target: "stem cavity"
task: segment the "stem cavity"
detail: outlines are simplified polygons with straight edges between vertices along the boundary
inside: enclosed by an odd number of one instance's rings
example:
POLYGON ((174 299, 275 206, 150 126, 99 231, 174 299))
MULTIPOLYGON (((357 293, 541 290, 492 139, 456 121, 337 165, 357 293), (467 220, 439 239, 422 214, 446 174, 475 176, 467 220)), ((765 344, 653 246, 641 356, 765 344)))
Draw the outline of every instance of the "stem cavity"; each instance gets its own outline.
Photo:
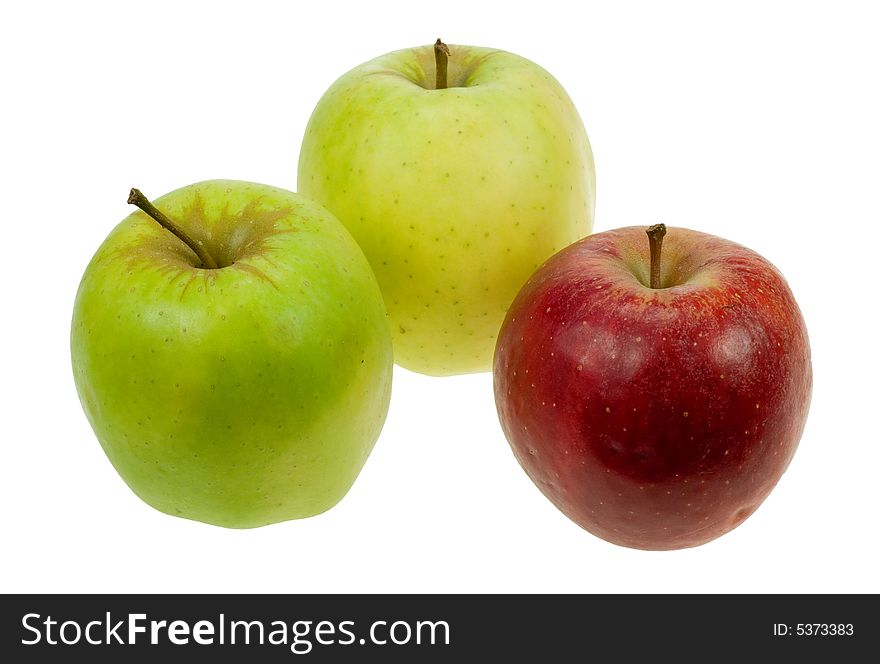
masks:
POLYGON ((667 231, 665 224, 660 223, 650 226, 646 231, 649 239, 650 251, 650 288, 655 289, 661 288, 661 252, 663 239, 667 231))
POLYGON ((450 54, 450 48, 438 38, 434 45, 434 49, 436 69, 435 89, 447 89, 447 82, 448 60, 450 54))
POLYGON ((173 234, 183 242, 196 254, 200 261, 199 267, 207 269, 218 269, 218 265, 211 255, 207 252, 202 243, 191 238, 182 228, 153 205, 140 190, 132 187, 127 202, 136 206, 152 218, 164 228, 173 234))

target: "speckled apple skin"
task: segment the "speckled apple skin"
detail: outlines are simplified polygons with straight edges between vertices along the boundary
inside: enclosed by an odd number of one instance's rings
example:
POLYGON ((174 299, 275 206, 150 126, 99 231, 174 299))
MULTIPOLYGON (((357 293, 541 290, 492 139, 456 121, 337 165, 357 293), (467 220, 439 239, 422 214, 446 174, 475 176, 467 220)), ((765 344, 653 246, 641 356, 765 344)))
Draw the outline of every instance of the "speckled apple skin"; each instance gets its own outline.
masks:
POLYGON ((529 280, 517 297, 502 328, 494 361, 495 394, 501 425, 519 462, 541 491, 568 517, 597 536, 622 546, 658 550, 691 547, 710 541, 739 525, 764 501, 790 463, 803 431, 811 397, 812 375, 808 336, 800 311, 782 275, 763 257, 733 242, 685 229, 669 228, 663 249, 661 289, 648 289, 649 253, 644 226, 595 234, 556 254, 529 280))
POLYGON ((132 490, 146 502, 165 513, 229 527, 251 527, 313 515, 332 507, 349 489, 367 458, 382 427, 389 403, 392 371, 392 348, 381 293, 365 258, 347 230, 322 207, 297 194, 256 184, 232 181, 208 181, 179 189, 154 201, 155 205, 207 246, 215 257, 236 262, 219 270, 200 270, 191 250, 142 212, 134 212, 113 230, 87 267, 76 297, 71 330, 71 350, 75 383, 85 412, 109 460, 132 490))
POLYGON ((580 117, 560 84, 546 71, 524 58, 499 50, 452 45, 448 89, 433 90, 435 69, 432 46, 393 52, 359 66, 335 82, 318 103, 305 132, 298 168, 298 190, 328 207, 355 236, 374 268, 390 315, 396 362, 409 369, 436 376, 490 370, 497 334, 510 303, 530 274, 551 254, 591 232, 595 197, 595 173, 590 145, 580 117))

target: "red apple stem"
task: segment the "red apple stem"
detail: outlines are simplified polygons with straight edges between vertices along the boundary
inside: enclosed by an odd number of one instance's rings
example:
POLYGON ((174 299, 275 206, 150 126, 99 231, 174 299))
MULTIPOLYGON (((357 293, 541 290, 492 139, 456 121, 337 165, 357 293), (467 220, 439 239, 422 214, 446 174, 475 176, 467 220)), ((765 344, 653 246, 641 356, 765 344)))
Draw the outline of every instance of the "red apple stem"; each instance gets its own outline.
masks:
POLYGON ((663 240, 667 230, 665 224, 660 223, 650 226, 646 231, 649 239, 650 253, 650 288, 655 289, 661 288, 661 252, 663 240))
POLYGON ((200 261, 199 267, 207 269, 217 269, 218 265, 211 255, 206 250, 201 242, 195 240, 186 233, 181 227, 153 205, 140 190, 132 187, 127 202, 138 207, 163 227, 182 241, 196 254, 200 261))
POLYGON ((435 89, 447 89, 448 58, 451 55, 449 47, 438 38, 434 45, 434 49, 436 68, 435 89))

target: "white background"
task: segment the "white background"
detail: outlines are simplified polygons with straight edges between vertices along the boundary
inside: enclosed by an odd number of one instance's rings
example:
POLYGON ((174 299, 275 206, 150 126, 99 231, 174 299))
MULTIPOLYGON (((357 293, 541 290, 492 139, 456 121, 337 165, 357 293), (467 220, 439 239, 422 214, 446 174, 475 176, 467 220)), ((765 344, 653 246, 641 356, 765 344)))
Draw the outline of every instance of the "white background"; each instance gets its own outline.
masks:
POLYGON ((709 8, 717 3, 430 2, 250 2, 59 3, 6 3, 0 13, 0 169, 2 241, 2 411, 0 591, 548 592, 878 592, 878 470, 880 463, 877 312, 880 277, 880 39, 880 21, 869 3, 729 3, 729 9, 709 8), (354 488, 336 508, 318 517, 247 531, 232 531, 165 516, 141 503, 114 472, 91 431, 74 392, 67 337, 74 295, 83 269, 109 230, 131 211, 125 200, 132 185, 153 197, 204 178, 236 178, 295 188, 298 148, 310 111, 329 84, 351 67, 390 50, 431 42, 439 35, 448 43, 493 46, 516 52, 546 67, 566 87, 582 115, 594 149, 598 181, 596 230, 661 221, 721 235, 757 250, 782 269, 802 308, 812 340, 815 386, 806 432, 789 471, 762 507, 742 527, 707 545, 686 551, 654 553, 621 549, 580 530, 544 499, 516 463, 497 423, 489 374, 435 380, 396 369, 393 400, 385 429, 354 488))

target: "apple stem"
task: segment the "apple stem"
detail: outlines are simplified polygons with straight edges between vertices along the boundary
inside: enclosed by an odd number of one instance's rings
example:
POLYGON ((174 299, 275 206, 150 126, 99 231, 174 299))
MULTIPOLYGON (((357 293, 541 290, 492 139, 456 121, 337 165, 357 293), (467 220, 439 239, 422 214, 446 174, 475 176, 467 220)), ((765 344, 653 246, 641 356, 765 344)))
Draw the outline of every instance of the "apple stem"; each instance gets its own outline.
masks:
POLYGON ((218 265, 211 255, 207 252, 202 243, 191 238, 182 228, 153 205, 140 190, 132 187, 127 202, 138 207, 163 227, 182 241, 196 254, 200 261, 199 267, 210 269, 217 269, 218 265))
POLYGON ((661 288, 660 284, 661 278, 661 252, 663 239, 667 230, 665 224, 660 223, 650 226, 646 231, 649 239, 650 251, 650 288, 655 289, 661 288))
POLYGON ((447 84, 448 58, 450 55, 450 48, 438 38, 434 45, 434 49, 436 69, 435 89, 447 89, 447 84))

